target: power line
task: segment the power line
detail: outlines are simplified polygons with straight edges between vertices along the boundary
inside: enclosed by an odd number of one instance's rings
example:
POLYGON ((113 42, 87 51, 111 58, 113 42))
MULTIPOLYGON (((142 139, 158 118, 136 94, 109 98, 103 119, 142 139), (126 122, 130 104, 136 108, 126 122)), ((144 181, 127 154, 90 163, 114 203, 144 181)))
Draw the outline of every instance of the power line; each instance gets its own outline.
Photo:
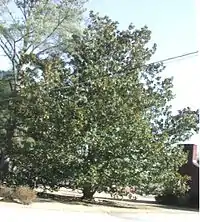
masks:
MULTIPOLYGON (((191 52, 183 54, 177 56, 171 57, 164 59, 153 62, 146 64, 143 65, 139 67, 134 67, 131 71, 127 72, 126 71, 126 76, 130 74, 132 74, 133 71, 139 68, 143 68, 144 66, 144 68, 157 63, 162 63, 177 60, 175 59, 186 58, 188 56, 194 55, 198 54, 199 51, 194 51, 192 52, 191 52)), ((103 75, 99 77, 93 78, 92 80, 100 79, 106 77, 110 77, 107 74, 105 75, 103 75)), ((78 84, 82 84, 89 80, 89 79, 85 81, 83 81, 80 83, 78 84)), ((60 89, 65 88, 67 87, 63 87, 60 89)))
POLYGON ((199 51, 193 51, 195 52, 191 52, 183 54, 177 56, 171 57, 164 59, 154 62, 153 62, 147 65, 150 65, 156 63, 161 63, 162 62, 163 63, 169 61, 174 60, 185 57, 193 55, 198 54, 199 51))
MULTIPOLYGON (((195 51, 191 52, 183 54, 177 56, 171 57, 164 59, 153 62, 143 65, 139 67, 135 67, 129 72, 125 74, 127 75, 131 74, 134 70, 139 69, 137 68, 147 67, 154 64, 158 63, 162 63, 170 61, 173 61, 181 58, 185 58, 189 56, 198 54, 200 52, 198 51, 195 51)), ((99 76, 95 78, 91 79, 93 80, 102 79, 100 78, 110 77, 107 74, 105 75, 103 75, 99 77, 99 76)), ((67 86, 63 87, 58 88, 60 89, 68 88, 70 86, 67 86)), ((82 84, 89 80, 89 79, 85 81, 83 81, 80 83, 78 84, 82 84)), ((10 99, 6 99, 1 101, 0 102, 3 102, 8 100, 10 99)), ((2 80, 1 78, 0 80, 2 80)))
MULTIPOLYGON (((179 58, 186 57, 192 55, 198 54, 199 51, 193 51, 195 52, 191 52, 183 54, 177 56, 171 57, 165 59, 159 60, 151 63, 149 64, 155 63, 166 62, 167 61, 174 60, 179 58)), ((4 54, 0 55, 1 56, 6 57, 6 55, 2 55, 4 54)))
MULTIPOLYGON (((191 52, 183 54, 177 56, 171 57, 164 59, 149 63, 149 64, 143 66, 151 65, 155 63, 162 63, 174 60, 181 58, 183 58, 188 56, 195 55, 199 53, 199 51, 195 51, 191 52)), ((5 56, 6 58, 6 55, 0 55, 1 56, 5 56)))

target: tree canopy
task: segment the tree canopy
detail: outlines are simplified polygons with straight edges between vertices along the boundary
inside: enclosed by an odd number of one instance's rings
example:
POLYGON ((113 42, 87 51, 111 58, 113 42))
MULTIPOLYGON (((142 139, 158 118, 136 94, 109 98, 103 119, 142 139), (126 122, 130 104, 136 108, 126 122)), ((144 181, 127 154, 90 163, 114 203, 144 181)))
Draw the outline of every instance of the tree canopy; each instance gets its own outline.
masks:
POLYGON ((129 185, 134 185, 140 188, 145 193, 151 192, 160 193, 165 185, 174 182, 172 189, 182 188, 187 180, 177 173, 178 169, 185 161, 186 157, 182 150, 177 148, 176 144, 190 137, 193 133, 198 131, 197 123, 198 111, 194 111, 189 108, 184 109, 173 117, 171 110, 170 102, 174 97, 172 91, 174 79, 162 77, 164 67, 162 63, 147 64, 156 50, 155 44, 150 49, 147 45, 151 37, 151 32, 146 26, 137 30, 132 24, 125 30, 119 30, 118 24, 107 17, 101 17, 91 11, 87 25, 83 31, 82 35, 73 34, 73 51, 69 50, 63 51, 67 56, 67 60, 52 54, 47 58, 40 58, 38 54, 31 53, 22 55, 19 60, 18 73, 20 81, 18 81, 18 93, 11 112, 15 119, 15 131, 12 136, 12 145, 9 153, 16 167, 10 177, 16 183, 27 183, 32 184, 36 176, 39 183, 54 189, 65 180, 72 182, 74 187, 83 188, 84 198, 91 198, 95 192, 113 184, 122 186, 129 185), (25 69, 25 64, 29 64, 25 69), (30 67, 34 67, 34 72, 30 67))

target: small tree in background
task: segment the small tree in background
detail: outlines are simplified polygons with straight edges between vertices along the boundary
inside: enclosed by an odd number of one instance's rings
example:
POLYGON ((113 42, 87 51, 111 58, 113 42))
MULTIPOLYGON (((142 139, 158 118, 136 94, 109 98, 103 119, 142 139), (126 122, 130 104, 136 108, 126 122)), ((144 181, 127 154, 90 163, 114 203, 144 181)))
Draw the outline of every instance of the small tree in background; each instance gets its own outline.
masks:
MULTIPOLYGON (((24 128, 17 118, 17 111, 19 104, 19 100, 21 96, 21 89, 25 81, 22 69, 24 68, 22 63, 24 55, 33 53, 42 58, 49 56, 50 54, 63 55, 63 50, 72 50, 72 34, 81 34, 81 22, 83 18, 84 6, 85 1, 80 0, 66 1, 42 0, 38 1, 33 0, 29 1, 25 0, 0 0, 0 18, 1 22, 0 27, 0 48, 5 56, 11 64, 10 71, 1 71, 0 80, 0 107, 1 111, 0 118, 0 143, 4 153, 10 155, 14 152, 20 152, 15 149, 15 143, 20 137, 18 128, 24 128)), ((38 75, 33 76, 38 79, 38 75)))

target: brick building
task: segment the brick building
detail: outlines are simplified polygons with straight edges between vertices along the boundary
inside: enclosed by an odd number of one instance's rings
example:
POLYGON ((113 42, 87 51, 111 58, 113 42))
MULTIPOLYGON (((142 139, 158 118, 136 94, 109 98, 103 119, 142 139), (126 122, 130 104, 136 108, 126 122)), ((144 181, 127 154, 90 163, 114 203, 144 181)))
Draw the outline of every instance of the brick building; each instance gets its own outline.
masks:
POLYGON ((199 157, 197 147, 197 145, 191 144, 184 144, 184 151, 187 152, 188 152, 188 159, 187 163, 183 165, 180 169, 180 173, 183 175, 187 175, 191 177, 191 179, 189 182, 190 189, 189 192, 190 200, 191 198, 192 202, 198 202, 199 200, 199 157))

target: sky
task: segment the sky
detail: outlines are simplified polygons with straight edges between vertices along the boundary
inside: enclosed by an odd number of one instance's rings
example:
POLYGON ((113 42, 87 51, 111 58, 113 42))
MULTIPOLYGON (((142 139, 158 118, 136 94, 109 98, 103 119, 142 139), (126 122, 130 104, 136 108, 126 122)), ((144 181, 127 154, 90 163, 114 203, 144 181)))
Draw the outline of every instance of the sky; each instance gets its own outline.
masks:
MULTIPOLYGON (((118 26, 122 29, 126 29, 131 22, 138 28, 147 25, 152 32, 152 43, 156 43, 158 47, 157 51, 152 60, 156 61, 183 54, 195 51, 200 50, 200 44, 197 33, 198 29, 197 20, 197 8, 200 8, 200 4, 198 0, 173 0, 90 0, 86 6, 89 10, 93 10, 100 13, 101 16, 107 15, 112 19, 117 21, 121 24, 118 26)), ((184 107, 189 106, 195 109, 200 108, 200 99, 198 99, 198 91, 200 96, 199 77, 198 72, 200 68, 198 64, 199 56, 192 56, 171 62, 165 64, 166 68, 162 75, 174 77, 174 92, 176 97, 172 103, 173 107, 173 112, 184 107)), ((0 56, 0 69, 6 69, 10 66, 5 57, 0 56)), ((189 142, 200 145, 200 135, 195 135, 189 142)))
MULTIPOLYGON (((92 10, 100 13, 101 16, 107 15, 112 19, 119 22, 120 29, 126 29, 131 22, 139 29, 145 25, 152 31, 152 40, 150 41, 157 43, 157 51, 152 60, 156 61, 183 54, 196 51, 200 49, 200 47, 197 30, 197 1, 193 0, 90 0, 87 6, 88 10, 92 10)), ((200 95, 199 78, 199 74, 200 68, 198 64, 199 54, 195 56, 191 56, 171 62, 165 63, 166 68, 162 75, 174 77, 174 92, 176 96, 172 103, 174 113, 177 110, 188 106, 196 109, 200 108, 200 100, 197 95, 200 95)), ((190 139, 192 140, 186 142, 194 143, 200 145, 200 135, 196 135, 190 139)), ((200 3, 198 7, 200 10, 200 3)))

